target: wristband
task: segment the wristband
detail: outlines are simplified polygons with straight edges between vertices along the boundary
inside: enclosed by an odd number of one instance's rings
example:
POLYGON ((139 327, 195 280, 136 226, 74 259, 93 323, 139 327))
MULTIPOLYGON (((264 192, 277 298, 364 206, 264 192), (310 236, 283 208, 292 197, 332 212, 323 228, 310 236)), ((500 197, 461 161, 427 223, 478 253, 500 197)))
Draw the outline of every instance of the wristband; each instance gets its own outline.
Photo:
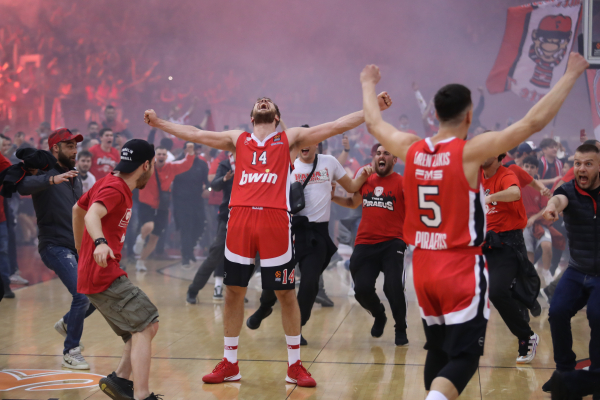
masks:
POLYGON ((345 151, 343 152, 348 152, 351 150, 349 149, 344 149, 346 148, 342 149, 345 151))
POLYGON ((51 176, 52 184, 53 185, 55 185, 54 176, 55 175, 51 176))
POLYGON ((101 244, 105 244, 108 245, 107 241, 104 237, 100 237, 102 238, 99 238, 94 241, 95 247, 96 247, 101 244))

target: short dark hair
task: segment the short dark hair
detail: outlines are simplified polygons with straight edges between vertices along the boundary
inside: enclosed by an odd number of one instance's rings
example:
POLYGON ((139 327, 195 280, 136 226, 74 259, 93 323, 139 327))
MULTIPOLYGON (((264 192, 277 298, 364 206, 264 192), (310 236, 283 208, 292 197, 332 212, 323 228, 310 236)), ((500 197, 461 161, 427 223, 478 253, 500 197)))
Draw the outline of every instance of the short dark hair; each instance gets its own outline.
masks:
POLYGON ((16 132, 14 136, 15 138, 18 137, 25 136, 25 133, 23 131, 20 131, 16 132))
MULTIPOLYGON (((274 105, 276 110, 276 114, 279 118, 279 120, 281 120, 281 116, 280 111, 277 105, 274 101, 267 97, 260 97, 262 98, 258 98, 257 101, 264 99, 271 101, 274 105)), ((251 118, 253 118, 254 106, 254 104, 252 108, 250 114, 251 118)), ((279 121, 276 122, 276 128, 279 124, 279 121)))
POLYGON ((600 153, 600 151, 596 145, 592 144, 585 144, 585 143, 576 148, 576 152, 584 153, 588 153, 592 152, 597 154, 600 153))
POLYGON ((541 149, 548 148, 546 147, 558 146, 558 144, 554 139, 550 138, 544 138, 540 143, 539 148, 541 149))
POLYGON ((86 157, 92 158, 92 155, 89 151, 85 150, 80 152, 77 154, 77 160, 79 160, 86 157))
POLYGON ((159 149, 165 150, 169 151, 168 150, 165 146, 160 145, 156 147, 156 150, 161 150, 159 149))
POLYGON ((460 117, 472 105, 471 92, 468 88, 460 84, 450 84, 441 88, 436 94, 434 98, 434 105, 440 122, 450 122, 455 120, 460 117))
POLYGON ((105 111, 110 109, 114 110, 116 108, 111 104, 110 104, 105 107, 105 111))
POLYGON ((109 131, 112 132, 114 131, 110 128, 104 128, 100 130, 98 135, 100 136, 98 137, 103 137, 104 134, 109 131))
POLYGON ((497 158, 499 162, 503 162, 502 161, 506 156, 507 154, 505 153, 503 153, 499 155, 498 156, 497 158))
POLYGON ((173 141, 169 138, 162 138, 160 142, 160 146, 170 151, 173 147, 173 141))
POLYGON ((588 139, 590 140, 586 140, 583 144, 590 144, 596 146, 599 142, 598 140, 594 139, 588 139))
POLYGON ((97 125, 99 124, 95 121, 90 121, 87 126, 88 128, 93 125, 97 125))
POLYGON ((536 166, 536 168, 539 167, 539 162, 536 156, 531 155, 526 157, 523 160, 523 165, 527 164, 536 166))
POLYGON ((44 121, 40 123, 40 127, 43 128, 47 129, 51 129, 51 124, 49 122, 45 121, 44 121))
POLYGON ((211 158, 212 158, 216 157, 218 153, 218 149, 214 148, 212 148, 209 150, 209 154, 211 158))
POLYGON ((381 147, 381 143, 377 142, 379 143, 376 143, 372 146, 371 151, 371 156, 374 157, 372 156, 376 155, 377 150, 380 145, 381 147))

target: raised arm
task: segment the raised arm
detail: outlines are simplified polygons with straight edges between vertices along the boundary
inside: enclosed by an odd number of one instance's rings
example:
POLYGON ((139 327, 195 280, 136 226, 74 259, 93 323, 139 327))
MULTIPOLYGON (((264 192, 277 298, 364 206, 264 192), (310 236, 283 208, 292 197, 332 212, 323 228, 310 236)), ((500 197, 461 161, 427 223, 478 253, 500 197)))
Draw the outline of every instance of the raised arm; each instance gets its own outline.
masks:
MULTIPOLYGON (((324 140, 336 135, 340 134, 355 128, 365 121, 365 113, 361 110, 342 117, 332 122, 326 123, 308 128, 290 128, 286 133, 288 137, 290 148, 301 149, 311 145, 317 144, 324 140)), ((381 92, 377 98, 378 110, 384 110, 390 107, 392 102, 387 92, 381 92)))
POLYGON ((17 185, 17 191, 22 195, 30 195, 35 194, 47 189, 54 184, 59 184, 68 181, 68 180, 76 177, 78 173, 76 170, 71 170, 63 174, 51 176, 48 174, 42 174, 31 176, 27 176, 17 185))
POLYGON ((551 191, 538 180, 535 179, 527 185, 535 189, 540 192, 543 196, 550 198, 552 195, 551 191))
POLYGON ((479 135, 468 141, 464 148, 463 159, 465 163, 472 163, 479 165, 488 158, 496 156, 517 146, 535 133, 541 130, 555 117, 578 78, 589 66, 586 60, 578 53, 571 53, 569 58, 566 72, 551 90, 526 114, 524 118, 499 132, 489 132, 479 135))
POLYGON ((408 148, 414 143, 420 139, 417 135, 399 131, 393 126, 382 119, 381 111, 377 105, 375 94, 375 87, 381 78, 379 68, 374 65, 368 65, 363 70, 360 77, 362 85, 363 95, 363 107, 367 128, 372 135, 388 150, 394 155, 405 161, 408 148))
POLYGON ((341 178, 336 181, 349 193, 355 193, 359 191, 362 186, 366 181, 371 174, 372 174, 373 170, 371 166, 366 166, 362 168, 361 173, 357 177, 353 179, 347 174, 341 178))
POLYGON ((144 117, 144 121, 149 125, 186 141, 189 141, 228 151, 235 152, 235 144, 238 138, 243 132, 240 130, 236 130, 221 132, 216 132, 201 130, 189 125, 181 125, 169 122, 158 117, 153 110, 146 110, 144 117))
POLYGON ((496 193, 489 195, 485 196, 485 203, 488 204, 495 202, 511 202, 518 201, 521 196, 521 191, 517 185, 513 185, 506 189, 496 193))

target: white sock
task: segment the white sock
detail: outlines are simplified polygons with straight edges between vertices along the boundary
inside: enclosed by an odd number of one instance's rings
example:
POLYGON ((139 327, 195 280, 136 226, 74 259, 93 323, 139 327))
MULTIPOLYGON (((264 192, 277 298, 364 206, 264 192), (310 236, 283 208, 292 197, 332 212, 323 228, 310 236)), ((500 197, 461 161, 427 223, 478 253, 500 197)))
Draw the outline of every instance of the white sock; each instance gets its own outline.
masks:
POLYGON ((446 396, 440 392, 433 390, 431 391, 430 391, 428 396, 427 396, 426 400, 448 400, 446 396))
POLYGON ((145 266, 145 261, 146 260, 138 259, 136 263, 137 266, 145 266))
POLYGON ((301 335, 295 336, 286 336, 286 340, 288 351, 288 362, 290 366, 297 362, 300 358, 300 347, 301 335))
POLYGON ((233 363, 237 363, 237 352, 238 346, 239 336, 235 337, 224 337, 224 356, 229 362, 233 363))
POLYGON ((215 277, 215 287, 218 286, 222 286, 223 284, 223 277, 215 277))

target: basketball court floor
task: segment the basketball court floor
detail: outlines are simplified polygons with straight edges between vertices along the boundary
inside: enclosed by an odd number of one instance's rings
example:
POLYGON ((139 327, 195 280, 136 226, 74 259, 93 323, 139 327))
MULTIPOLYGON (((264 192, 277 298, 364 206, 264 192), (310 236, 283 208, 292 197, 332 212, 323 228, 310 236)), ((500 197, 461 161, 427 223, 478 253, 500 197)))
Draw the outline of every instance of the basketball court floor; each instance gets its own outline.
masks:
MULTIPOLYGON (((202 399, 424 399, 423 368, 425 357, 423 332, 409 267, 407 276, 408 328, 409 347, 395 347, 393 322, 387 301, 388 321, 384 335, 377 339, 369 336, 373 318, 348 295, 348 276, 341 265, 325 272, 326 289, 336 304, 333 308, 314 307, 311 319, 302 332, 309 345, 301 348, 303 363, 319 384, 316 388, 300 388, 285 383, 287 352, 279 304, 257 331, 243 327, 238 354, 242 378, 239 382, 215 385, 202 384, 202 376, 211 371, 223 355, 223 304, 213 303, 211 282, 200 294, 198 305, 190 305, 185 302, 186 290, 194 271, 182 269, 176 260, 150 261, 148 273, 136 274, 133 262, 126 265, 130 279, 144 290, 160 309, 160 328, 153 344, 150 389, 165 396, 165 400, 202 399)), ((95 313, 86 320, 82 341, 85 346, 83 354, 91 367, 91 371, 73 371, 61 368, 63 339, 52 327, 68 309, 71 297, 58 279, 50 279, 34 247, 29 247, 26 253, 27 263, 22 272, 27 279, 46 275, 39 283, 15 290, 16 299, 0 301, 0 399, 108 399, 97 387, 97 380, 116 369, 124 344, 111 330, 99 313, 95 313)), ((517 343, 493 307, 487 334, 485 350, 479 369, 462 395, 461 399, 549 399, 551 395, 541 392, 541 385, 550 378, 554 368, 546 303, 541 317, 532 318, 532 328, 542 338, 533 364, 516 367, 517 343)), ((580 359, 588 358, 589 328, 584 311, 573 317, 574 349, 580 359)), ((259 303, 259 279, 253 278, 248 291, 245 318, 255 311, 259 303)), ((377 291, 383 299, 381 275, 377 291)))

